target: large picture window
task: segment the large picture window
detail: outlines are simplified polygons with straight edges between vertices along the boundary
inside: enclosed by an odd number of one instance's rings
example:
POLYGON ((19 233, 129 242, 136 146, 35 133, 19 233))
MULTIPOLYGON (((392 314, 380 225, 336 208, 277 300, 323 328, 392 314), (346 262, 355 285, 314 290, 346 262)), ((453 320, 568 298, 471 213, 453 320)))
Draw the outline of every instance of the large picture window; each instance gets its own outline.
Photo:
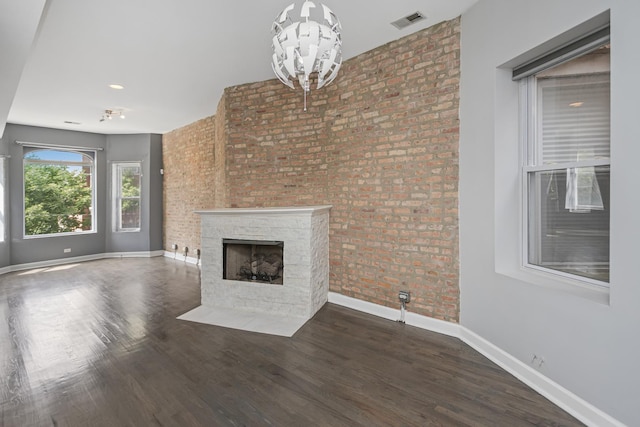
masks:
POLYGON ((113 186, 114 222, 113 227, 115 232, 128 231, 139 231, 141 224, 141 163, 137 162, 129 162, 125 163, 113 163, 113 186))
POLYGON ((24 182, 24 237, 35 236, 57 235, 63 233, 80 233, 93 232, 95 224, 94 217, 94 166, 95 152, 83 152, 67 150, 34 148, 25 147, 23 162, 24 182))
POLYGON ((563 52, 562 61, 552 60, 550 64, 539 66, 537 71, 521 79, 521 108, 523 119, 523 164, 524 238, 523 259, 525 266, 560 275, 564 275, 601 286, 609 285, 610 158, 610 46, 607 33, 595 44, 584 44, 574 52, 563 52))

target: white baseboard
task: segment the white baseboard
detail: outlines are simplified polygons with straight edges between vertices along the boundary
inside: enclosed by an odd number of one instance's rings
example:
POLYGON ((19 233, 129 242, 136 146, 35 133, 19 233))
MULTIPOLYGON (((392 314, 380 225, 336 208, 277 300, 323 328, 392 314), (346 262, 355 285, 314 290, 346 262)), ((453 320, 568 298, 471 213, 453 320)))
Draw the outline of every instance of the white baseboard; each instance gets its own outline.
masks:
POLYGON ((104 258, 148 258, 161 256, 165 255, 163 250, 158 250, 156 251, 148 251, 126 252, 112 252, 104 254, 104 258))
POLYGON ((19 264, 14 265, 7 267, 12 271, 20 271, 41 268, 46 268, 60 265, 76 263, 97 260, 105 258, 104 254, 96 254, 90 255, 73 257, 50 260, 35 262, 19 264))
MULTIPOLYGON (((406 324, 453 337, 458 338, 474 349, 564 410, 588 426, 607 427, 624 427, 624 424, 615 419, 550 379, 539 372, 470 330, 461 325, 443 321, 414 313, 406 312, 405 317, 406 324)), ((394 321, 400 319, 400 308, 395 309, 360 300, 333 292, 329 292, 328 302, 394 321)))
POLYGON ((18 264, 5 267, 0 270, 0 275, 10 272, 41 268, 46 268, 61 265, 83 262, 111 258, 140 258, 162 256, 163 252, 162 250, 158 251, 121 252, 104 253, 73 257, 64 258, 28 263, 18 264))
POLYGON ((462 326, 460 339, 527 385, 576 418, 589 426, 608 427, 624 427, 624 424, 615 419, 555 382, 536 370, 470 330, 462 326))
MULTIPOLYGON (((333 292, 329 292, 328 298, 329 302, 360 311, 390 320, 397 321, 401 318, 400 308, 394 309, 343 295, 333 292)), ((460 325, 416 314, 417 313, 405 312, 405 323, 409 325, 418 327, 450 336, 459 338, 460 334, 460 325)))
POLYGON ((187 257, 179 253, 176 253, 168 251, 163 251, 164 257, 170 258, 175 260, 178 261, 184 262, 189 264, 200 265, 200 260, 197 258, 187 256, 187 257))

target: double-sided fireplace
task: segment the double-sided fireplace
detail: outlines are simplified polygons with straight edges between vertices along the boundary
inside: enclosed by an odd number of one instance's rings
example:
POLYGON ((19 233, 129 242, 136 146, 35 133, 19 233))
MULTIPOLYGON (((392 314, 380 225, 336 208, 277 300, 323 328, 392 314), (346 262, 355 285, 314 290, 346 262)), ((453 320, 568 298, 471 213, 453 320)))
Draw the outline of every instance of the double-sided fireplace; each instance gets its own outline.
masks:
POLYGON ((283 261, 284 247, 284 241, 253 240, 231 239, 223 239, 223 279, 279 285, 283 285, 283 277, 284 265, 283 261))

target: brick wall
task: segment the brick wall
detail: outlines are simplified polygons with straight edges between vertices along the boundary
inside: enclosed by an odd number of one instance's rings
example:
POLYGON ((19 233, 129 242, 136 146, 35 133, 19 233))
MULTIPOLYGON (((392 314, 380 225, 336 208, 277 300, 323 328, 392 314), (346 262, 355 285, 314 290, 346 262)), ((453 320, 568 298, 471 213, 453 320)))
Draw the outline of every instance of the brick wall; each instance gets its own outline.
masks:
MULTIPOLYGON (((331 86, 310 93, 307 112, 303 111, 302 90, 292 91, 276 80, 232 87, 226 90, 214 122, 223 134, 214 145, 222 152, 213 161, 217 174, 224 162, 225 175, 211 177, 207 187, 220 183, 225 195, 205 193, 187 201, 182 193, 176 201, 170 199, 178 186, 172 181, 181 176, 194 177, 183 170, 193 168, 183 150, 208 149, 190 141, 208 136, 201 127, 216 127, 207 119, 165 135, 165 168, 178 170, 165 178, 167 208, 174 204, 204 207, 222 206, 239 207, 331 204, 330 235, 330 285, 332 291, 391 307, 399 307, 397 296, 399 289, 412 291, 411 311, 452 322, 458 321, 458 134, 459 58, 459 18, 416 33, 346 61, 331 86), (180 146, 178 153, 168 145, 180 146)), ((177 233, 194 234, 191 223, 177 227, 172 209, 167 209, 165 227, 166 244, 177 233)))
POLYGON ((214 199, 215 165, 214 158, 215 124, 215 117, 209 117, 163 135, 163 154, 164 246, 165 250, 171 250, 171 244, 178 244, 180 254, 184 246, 189 247, 192 255, 195 249, 200 248, 200 217, 192 212, 197 209, 210 208, 214 199))
POLYGON ((329 175, 327 155, 333 151, 332 144, 327 135, 328 128, 324 114, 326 108, 328 91, 311 92, 308 112, 303 111, 303 90, 292 91, 277 80, 270 81, 235 87, 225 91, 227 109, 227 184, 230 191, 228 202, 231 207, 313 205, 325 201, 329 175))

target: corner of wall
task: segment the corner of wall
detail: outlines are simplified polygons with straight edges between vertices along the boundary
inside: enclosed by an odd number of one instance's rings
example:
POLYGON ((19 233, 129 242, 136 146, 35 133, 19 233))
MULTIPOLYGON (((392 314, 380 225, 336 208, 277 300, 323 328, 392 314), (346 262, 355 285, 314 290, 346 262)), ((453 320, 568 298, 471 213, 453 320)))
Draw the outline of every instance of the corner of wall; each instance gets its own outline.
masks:
POLYGON ((193 212, 203 209, 209 209, 215 206, 217 184, 216 180, 221 172, 217 170, 216 161, 221 156, 217 153, 216 136, 217 116, 210 116, 169 132, 162 136, 163 170, 163 244, 165 250, 173 252, 171 246, 177 243, 179 252, 183 252, 185 247, 189 248, 188 253, 195 253, 195 250, 201 248, 200 231, 200 218, 193 212))
POLYGON ((228 98, 226 88, 218 104, 214 120, 214 159, 215 181, 216 182, 213 207, 218 208, 226 207, 228 199, 228 190, 226 184, 226 170, 227 164, 226 160, 227 152, 227 141, 229 131, 227 117, 226 118, 228 98))

